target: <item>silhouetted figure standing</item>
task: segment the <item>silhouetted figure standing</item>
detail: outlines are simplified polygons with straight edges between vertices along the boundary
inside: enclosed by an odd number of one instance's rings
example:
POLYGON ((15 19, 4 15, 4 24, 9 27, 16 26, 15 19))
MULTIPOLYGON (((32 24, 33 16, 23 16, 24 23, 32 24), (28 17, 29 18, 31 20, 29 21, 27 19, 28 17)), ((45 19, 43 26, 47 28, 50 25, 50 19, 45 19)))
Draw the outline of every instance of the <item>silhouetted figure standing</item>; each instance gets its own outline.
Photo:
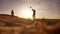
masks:
POLYGON ((14 12, 12 8, 11 15, 14 16, 14 12))
POLYGON ((35 19, 36 10, 31 7, 29 8, 32 8, 33 14, 33 21, 34 23, 35 19))

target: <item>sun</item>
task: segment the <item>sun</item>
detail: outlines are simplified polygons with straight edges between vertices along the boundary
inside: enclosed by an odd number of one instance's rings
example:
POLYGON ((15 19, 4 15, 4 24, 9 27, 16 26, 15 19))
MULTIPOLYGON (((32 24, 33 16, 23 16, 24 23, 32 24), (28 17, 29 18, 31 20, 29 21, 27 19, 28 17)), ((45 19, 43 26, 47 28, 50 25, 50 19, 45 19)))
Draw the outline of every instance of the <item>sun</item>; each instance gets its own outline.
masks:
POLYGON ((32 20, 32 10, 28 9, 24 9, 22 13, 24 18, 31 18, 32 20))

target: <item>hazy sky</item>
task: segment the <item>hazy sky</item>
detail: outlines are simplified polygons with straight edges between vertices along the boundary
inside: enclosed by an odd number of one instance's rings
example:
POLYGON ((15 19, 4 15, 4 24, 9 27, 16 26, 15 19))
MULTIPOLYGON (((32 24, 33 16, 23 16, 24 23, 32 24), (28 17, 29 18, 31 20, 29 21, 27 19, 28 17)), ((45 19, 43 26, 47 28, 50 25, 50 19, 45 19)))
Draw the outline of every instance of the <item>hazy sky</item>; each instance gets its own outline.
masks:
POLYGON ((29 8, 29 6, 32 6, 36 11, 36 17, 39 18, 45 17, 46 18, 51 18, 56 19, 54 18, 59 19, 60 19, 60 0, 0 0, 0 14, 10 14, 10 13, 13 8, 14 11, 16 16, 23 17, 21 14, 22 10, 26 9, 24 8, 29 8))

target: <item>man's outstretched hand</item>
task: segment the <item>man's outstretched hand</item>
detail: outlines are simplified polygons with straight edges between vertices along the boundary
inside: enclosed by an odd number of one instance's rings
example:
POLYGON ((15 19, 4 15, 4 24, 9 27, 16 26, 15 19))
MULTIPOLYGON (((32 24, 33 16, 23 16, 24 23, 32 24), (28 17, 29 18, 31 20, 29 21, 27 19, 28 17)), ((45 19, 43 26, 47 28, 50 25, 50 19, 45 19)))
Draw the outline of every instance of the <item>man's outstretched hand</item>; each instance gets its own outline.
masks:
POLYGON ((32 8, 31 5, 30 8, 32 8))

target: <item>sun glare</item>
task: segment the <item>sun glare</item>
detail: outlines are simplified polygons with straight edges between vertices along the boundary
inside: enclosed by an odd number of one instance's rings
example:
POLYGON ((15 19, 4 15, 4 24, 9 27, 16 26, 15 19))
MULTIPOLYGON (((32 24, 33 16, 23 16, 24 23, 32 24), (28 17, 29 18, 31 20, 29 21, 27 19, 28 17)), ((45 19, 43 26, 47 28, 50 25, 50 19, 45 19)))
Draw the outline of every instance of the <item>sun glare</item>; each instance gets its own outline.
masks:
POLYGON ((28 9, 25 9, 22 13, 24 18, 31 18, 32 20, 32 10, 28 9))

